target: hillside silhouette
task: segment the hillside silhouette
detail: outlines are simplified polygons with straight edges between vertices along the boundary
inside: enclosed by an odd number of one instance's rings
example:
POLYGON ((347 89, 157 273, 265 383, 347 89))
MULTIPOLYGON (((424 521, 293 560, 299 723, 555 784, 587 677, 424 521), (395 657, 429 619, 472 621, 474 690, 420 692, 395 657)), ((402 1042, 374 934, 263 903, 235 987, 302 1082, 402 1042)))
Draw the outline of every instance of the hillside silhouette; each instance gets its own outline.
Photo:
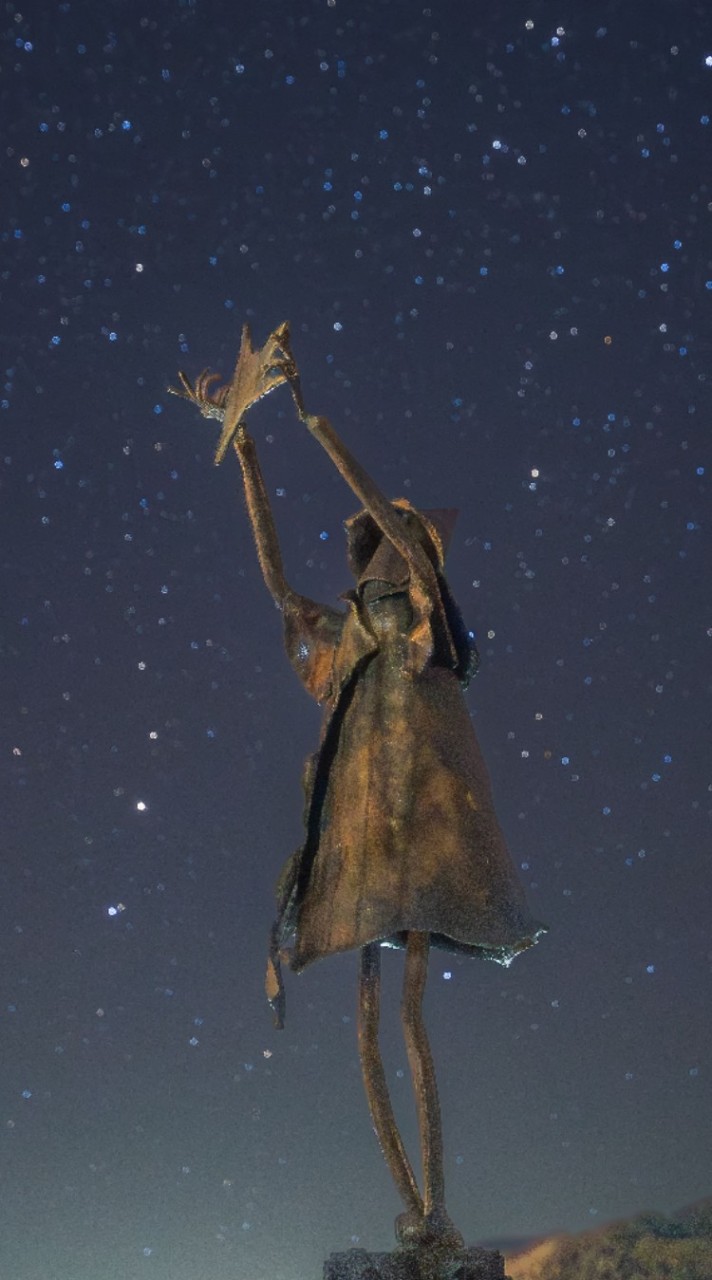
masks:
POLYGON ((600 1229, 574 1236, 554 1236, 538 1242, 523 1253, 506 1258, 506 1271, 511 1280, 712 1280, 712 1196, 667 1216, 653 1212, 644 1213, 631 1219, 614 1223, 600 1229))

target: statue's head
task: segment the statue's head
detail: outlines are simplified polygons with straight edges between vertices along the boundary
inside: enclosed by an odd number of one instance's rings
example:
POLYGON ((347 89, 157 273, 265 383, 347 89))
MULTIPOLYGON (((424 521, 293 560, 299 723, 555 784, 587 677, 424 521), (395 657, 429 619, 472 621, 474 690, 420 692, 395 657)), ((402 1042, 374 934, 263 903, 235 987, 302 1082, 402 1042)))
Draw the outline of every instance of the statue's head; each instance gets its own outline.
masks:
MULTIPOLYGON (((367 581, 378 579, 396 586, 404 585, 410 576, 406 561, 393 544, 385 537, 369 512, 363 509, 345 521, 347 536, 347 554, 350 568, 360 588, 367 581)), ((393 508, 424 548, 437 572, 442 574, 447 549, 458 514, 457 509, 438 509, 419 511, 405 499, 395 499, 392 503, 393 508)))

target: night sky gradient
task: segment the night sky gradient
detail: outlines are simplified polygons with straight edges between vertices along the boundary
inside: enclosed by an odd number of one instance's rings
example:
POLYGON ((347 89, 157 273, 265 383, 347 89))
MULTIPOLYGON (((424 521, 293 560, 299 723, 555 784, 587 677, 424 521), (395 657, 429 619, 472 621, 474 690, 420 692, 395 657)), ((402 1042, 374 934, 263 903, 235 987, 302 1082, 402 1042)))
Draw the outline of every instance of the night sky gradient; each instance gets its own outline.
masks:
MULTIPOLYGON (((244 319, 259 342, 288 318, 309 411, 326 414, 388 495, 461 510, 448 561, 449 581, 483 657, 467 699, 492 775, 497 808, 534 913, 551 933, 509 969, 434 953, 425 1005, 443 1103, 449 1212, 471 1243, 578 1230, 654 1207, 668 1212, 712 1192, 710 541, 712 290, 712 22, 707 4, 680 0, 514 0, 494 6, 474 0, 270 0, 35 3, 2 5, 0 267, 3 657, 0 948, 0 1274, 3 1280, 315 1280, 332 1249, 390 1249, 399 1202, 370 1127, 356 1047, 356 954, 322 961, 287 982, 287 1028, 274 1031, 262 984, 276 875, 301 838, 301 765, 317 742, 321 714, 287 665, 277 614, 256 565, 235 456, 211 466, 219 428, 165 393, 179 369, 232 371, 244 319)), ((278 390, 250 415, 294 588, 331 604, 350 585, 342 521, 359 506, 278 390)), ((385 952, 382 1046, 396 1106, 414 1159, 418 1141, 398 1012, 403 957, 385 952)))

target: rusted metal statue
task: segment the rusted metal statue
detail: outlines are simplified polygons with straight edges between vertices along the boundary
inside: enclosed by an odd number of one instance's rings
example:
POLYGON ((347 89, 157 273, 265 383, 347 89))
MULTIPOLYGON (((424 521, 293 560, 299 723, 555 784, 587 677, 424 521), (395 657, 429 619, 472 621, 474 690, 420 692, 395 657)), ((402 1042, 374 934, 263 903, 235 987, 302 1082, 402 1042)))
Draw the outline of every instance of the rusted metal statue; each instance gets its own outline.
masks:
POLYGON ((327 419, 306 413, 286 323, 273 331, 262 349, 254 350, 247 325, 232 381, 213 393, 214 374, 204 372, 193 385, 180 373, 181 388, 174 391, 223 424, 215 461, 220 463, 232 443, 242 468, 248 512, 266 585, 283 614, 287 654, 308 691, 326 707, 319 748, 305 769, 305 840, 284 868, 277 887, 278 913, 271 936, 266 988, 277 1026, 283 1026, 284 998, 279 959, 296 971, 329 954, 359 947, 358 1041, 366 1093, 376 1135, 406 1209, 396 1220, 396 1237, 404 1246, 460 1249, 463 1242, 445 1209, 441 1120, 433 1061, 421 1011, 430 946, 506 964, 536 941, 545 928, 531 918, 494 811, 489 778, 462 694, 479 661, 444 576, 444 559, 455 511, 418 511, 405 500, 389 501, 348 450, 327 419), (285 579, 276 530, 253 441, 246 430, 245 415, 252 404, 282 383, 289 384, 299 418, 326 452, 362 506, 346 523, 348 555, 356 586, 344 595, 345 610, 319 604, 294 592, 285 579), (406 949, 401 1017, 417 1106, 423 1173, 421 1192, 396 1124, 378 1047, 381 946, 406 949))

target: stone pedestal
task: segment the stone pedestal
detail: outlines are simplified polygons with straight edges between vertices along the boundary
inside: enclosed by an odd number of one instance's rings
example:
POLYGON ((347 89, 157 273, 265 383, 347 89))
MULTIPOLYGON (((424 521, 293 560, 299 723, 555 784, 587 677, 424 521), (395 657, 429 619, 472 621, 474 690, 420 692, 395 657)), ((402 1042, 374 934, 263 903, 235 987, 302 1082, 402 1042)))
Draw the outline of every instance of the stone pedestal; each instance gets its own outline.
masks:
POLYGON ((324 1265, 323 1280, 506 1280, 503 1257, 499 1252, 473 1247, 446 1254, 428 1249, 397 1249, 391 1253, 369 1253, 365 1250, 355 1249, 331 1255, 324 1265))

